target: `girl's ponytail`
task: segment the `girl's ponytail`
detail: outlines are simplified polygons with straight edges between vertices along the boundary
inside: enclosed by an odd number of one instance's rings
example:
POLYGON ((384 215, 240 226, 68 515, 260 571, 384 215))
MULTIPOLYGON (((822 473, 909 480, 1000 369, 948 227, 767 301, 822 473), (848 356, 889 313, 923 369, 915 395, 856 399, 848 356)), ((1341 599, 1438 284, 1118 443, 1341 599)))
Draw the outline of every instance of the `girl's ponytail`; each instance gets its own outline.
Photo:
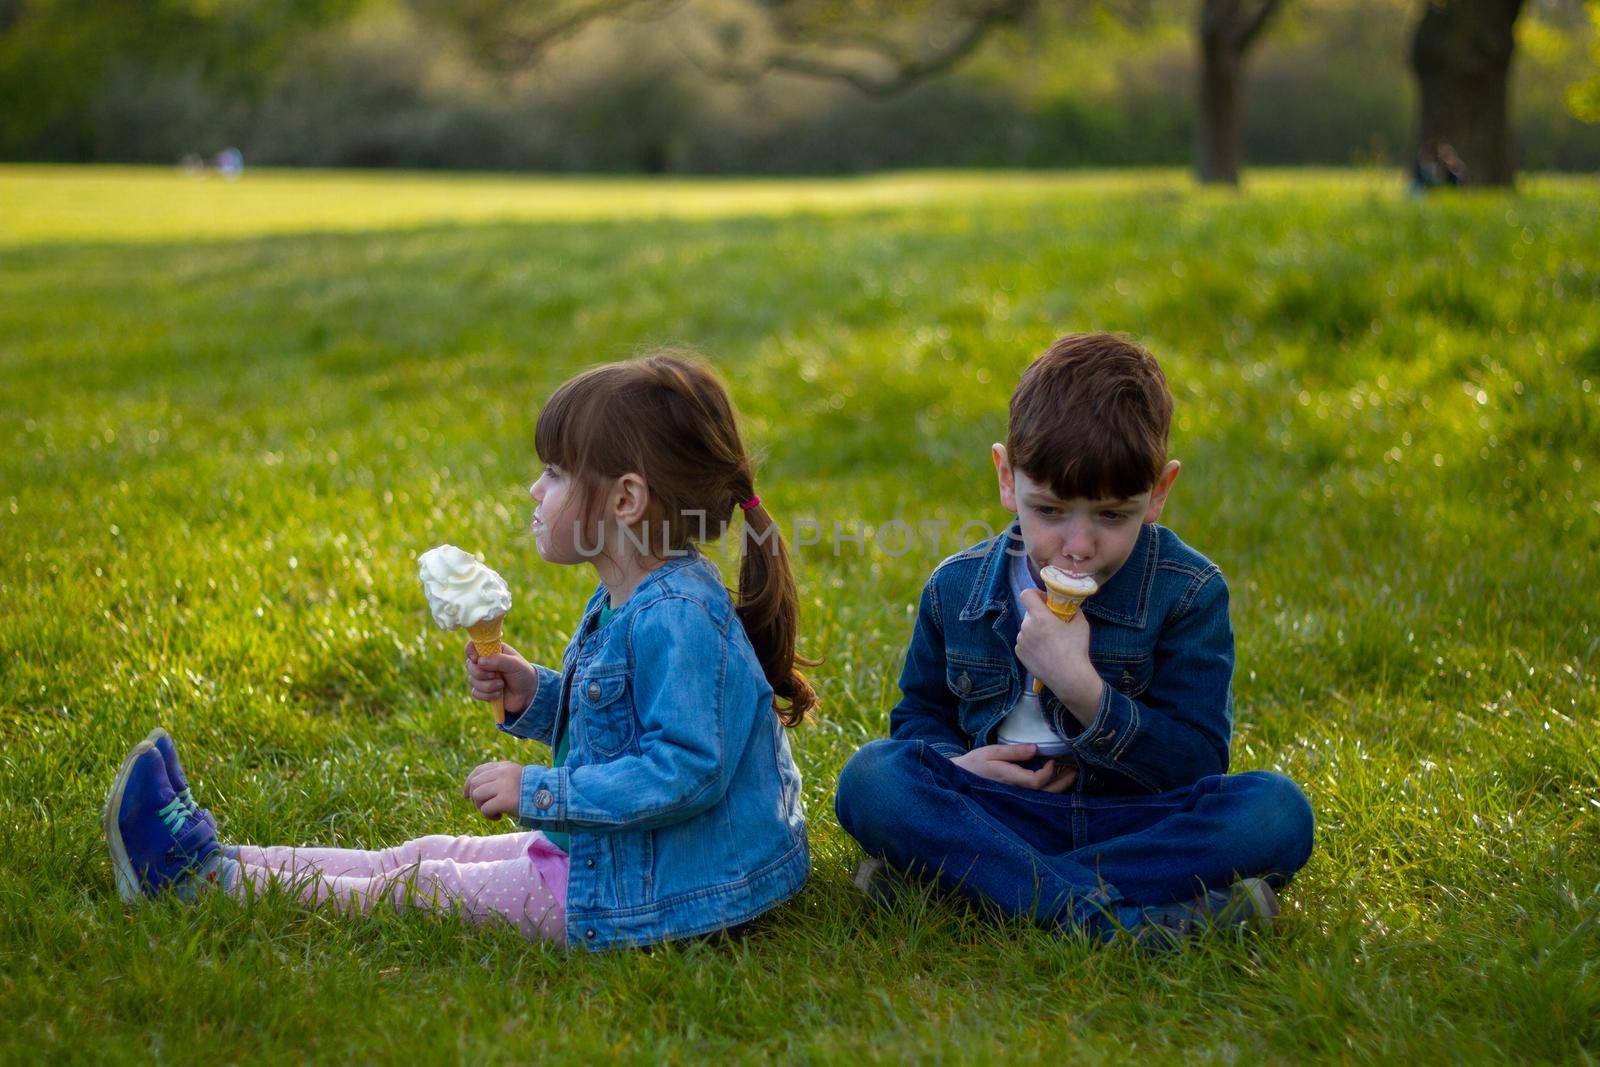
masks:
POLYGON ((798 726, 817 703, 815 692, 797 666, 815 666, 817 662, 797 655, 798 597, 787 550, 779 527, 755 495, 746 460, 738 503, 744 514, 736 609, 765 674, 779 702, 775 710, 784 726, 798 726))

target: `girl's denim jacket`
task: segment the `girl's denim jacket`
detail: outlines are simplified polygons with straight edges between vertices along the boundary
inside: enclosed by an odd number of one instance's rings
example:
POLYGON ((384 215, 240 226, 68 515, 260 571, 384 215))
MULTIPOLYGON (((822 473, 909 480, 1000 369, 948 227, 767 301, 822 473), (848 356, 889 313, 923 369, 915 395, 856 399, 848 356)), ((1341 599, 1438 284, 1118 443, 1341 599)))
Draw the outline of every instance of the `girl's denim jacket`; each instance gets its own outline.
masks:
POLYGON ((554 746, 560 706, 567 704, 570 745, 565 767, 525 766, 518 819, 527 828, 571 833, 566 918, 567 943, 591 948, 648 943, 716 931, 755 917, 797 892, 809 873, 809 859, 799 776, 773 705, 773 694, 715 565, 694 548, 652 570, 604 626, 594 629, 606 590, 602 584, 587 604, 580 627, 564 653, 561 672, 536 665, 539 684, 530 705, 500 729, 554 746))
MULTIPOLYGON (((1227 770, 1232 720, 1233 641, 1226 584, 1218 568, 1161 525, 1146 524, 1126 562, 1082 608, 1091 625, 1090 659, 1106 685, 1093 721, 1085 728, 1048 689, 1040 698, 1046 718, 1069 741, 1078 772, 1076 791, 1128 795, 1172 790, 1227 770)), ((1016 522, 1008 531, 944 560, 927 582, 901 678, 902 698, 890 715, 892 737, 918 740, 951 757, 992 742, 995 728, 1020 695, 1021 671, 1014 651, 1020 623, 1008 580, 1009 554, 1024 551, 1016 522)))

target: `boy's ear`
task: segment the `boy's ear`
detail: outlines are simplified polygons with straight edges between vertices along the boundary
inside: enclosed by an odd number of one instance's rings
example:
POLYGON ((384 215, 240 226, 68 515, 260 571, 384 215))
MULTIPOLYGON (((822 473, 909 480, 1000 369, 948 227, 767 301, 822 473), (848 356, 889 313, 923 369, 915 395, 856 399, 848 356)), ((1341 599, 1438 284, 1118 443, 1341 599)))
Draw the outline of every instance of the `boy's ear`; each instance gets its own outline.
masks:
POLYGON ((1004 444, 994 443, 991 449, 991 457, 997 473, 1000 501, 1005 510, 1013 514, 1017 512, 1014 479, 1004 444))
POLYGON ((1151 491, 1150 503, 1143 520, 1146 524, 1158 521, 1172 486, 1181 470, 1181 463, 1176 460, 1170 460, 1163 469, 1151 491))
POLYGON ((642 520, 649 503, 649 492, 647 484, 641 476, 635 473, 630 472, 622 475, 615 480, 612 487, 611 506, 612 515, 620 525, 630 526, 642 520))

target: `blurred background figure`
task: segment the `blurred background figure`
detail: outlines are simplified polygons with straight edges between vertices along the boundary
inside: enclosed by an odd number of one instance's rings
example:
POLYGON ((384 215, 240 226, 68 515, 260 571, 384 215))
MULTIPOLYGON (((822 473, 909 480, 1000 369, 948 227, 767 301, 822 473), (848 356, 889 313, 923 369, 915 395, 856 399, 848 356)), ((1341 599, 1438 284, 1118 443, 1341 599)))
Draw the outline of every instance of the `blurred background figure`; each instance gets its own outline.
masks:
POLYGON ((1424 142, 1419 148, 1412 176, 1411 191, 1415 196, 1442 185, 1456 187, 1465 185, 1467 178, 1465 165, 1448 143, 1431 140, 1424 142))
POLYGON ((217 153, 213 162, 213 166, 220 175, 226 179, 231 180, 237 179, 243 172, 243 156, 240 150, 234 147, 228 147, 217 153))

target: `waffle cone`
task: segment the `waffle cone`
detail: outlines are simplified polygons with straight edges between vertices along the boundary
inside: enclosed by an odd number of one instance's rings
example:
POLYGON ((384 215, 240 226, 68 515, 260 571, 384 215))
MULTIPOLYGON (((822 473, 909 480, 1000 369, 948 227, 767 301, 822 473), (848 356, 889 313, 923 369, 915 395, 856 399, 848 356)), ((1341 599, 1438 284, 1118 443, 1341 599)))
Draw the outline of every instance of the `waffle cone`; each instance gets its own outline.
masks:
MULTIPOLYGON (((1057 618, 1064 622, 1069 622, 1074 618, 1086 597, 1069 595, 1047 586, 1048 607, 1057 618)), ((1033 682, 1033 693, 1037 695, 1043 692, 1044 684, 1036 677, 1033 682)))
POLYGON ((482 622, 468 627, 469 638, 474 642, 476 650, 480 656, 491 655, 499 652, 502 644, 503 626, 503 618, 482 622))
POLYGON ((1069 622, 1076 614, 1085 598, 1065 596, 1052 591, 1049 595, 1048 605, 1052 613, 1063 622, 1069 622))
MULTIPOLYGON (((502 649, 503 617, 484 621, 468 627, 469 636, 479 657, 497 654, 502 649)), ((505 710, 503 695, 492 700, 496 723, 503 724, 505 720, 505 710)))

